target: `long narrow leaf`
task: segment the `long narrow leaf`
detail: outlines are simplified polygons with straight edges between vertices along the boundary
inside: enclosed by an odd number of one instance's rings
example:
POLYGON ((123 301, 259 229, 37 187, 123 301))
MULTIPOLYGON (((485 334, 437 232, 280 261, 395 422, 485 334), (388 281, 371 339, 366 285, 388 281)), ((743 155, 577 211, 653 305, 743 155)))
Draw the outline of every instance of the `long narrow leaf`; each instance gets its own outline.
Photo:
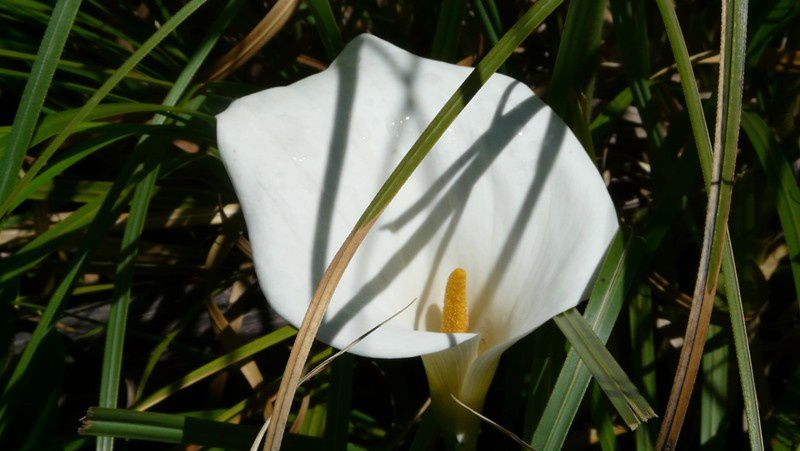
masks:
MULTIPOLYGON (((138 252, 138 241, 143 231, 151 198, 155 190, 155 185, 159 172, 162 152, 154 151, 146 173, 136 187, 121 244, 121 258, 116 271, 115 288, 106 330, 106 337, 100 387, 99 407, 116 408, 119 389, 128 310, 133 279, 134 260, 138 252)), ((242 0, 230 0, 223 10, 194 55, 178 77, 163 102, 167 106, 174 106, 187 89, 191 81, 242 4, 242 0)), ((97 440, 97 450, 113 450, 113 438, 104 437, 97 440)), ((139 146, 154 145, 164 149, 166 143, 145 136, 140 139, 139 146)), ((151 122, 156 125, 163 124, 167 118, 162 115, 156 115, 151 122)))
MULTIPOLYGON (((166 22, 135 52, 116 70, 75 115, 41 153, 18 186, 23 187, 42 169, 52 156, 78 127, 121 80, 165 38, 208 0, 191 0, 166 22)), ((6 215, 10 209, 8 203, 4 201, 0 206, 0 218, 6 215)))
POLYGON ((0 156, 0 205, 6 200, 13 188, 30 142, 54 73, 81 2, 81 0, 60 0, 56 5, 41 43, 40 48, 15 116, 11 136, 7 148, 0 156))
POLYGON ((674 449, 676 445, 690 401, 706 338, 724 252, 725 244, 730 241, 727 232, 727 220, 730 210, 741 111, 746 43, 747 0, 732 0, 722 3, 721 45, 715 141, 711 175, 712 181, 709 187, 709 198, 701 257, 694 294, 694 299, 687 326, 680 358, 656 445, 657 449, 674 449))
MULTIPOLYGON (((745 321, 744 310, 732 246, 727 230, 722 257, 722 272, 730 315, 738 366, 746 413, 751 449, 762 450, 764 446, 755 382, 749 348, 749 341, 745 321)), ((710 186, 712 182, 712 151, 709 131, 702 108, 698 86, 691 65, 691 61, 674 7, 670 0, 656 0, 667 33, 679 73, 694 136, 705 185, 710 186)))

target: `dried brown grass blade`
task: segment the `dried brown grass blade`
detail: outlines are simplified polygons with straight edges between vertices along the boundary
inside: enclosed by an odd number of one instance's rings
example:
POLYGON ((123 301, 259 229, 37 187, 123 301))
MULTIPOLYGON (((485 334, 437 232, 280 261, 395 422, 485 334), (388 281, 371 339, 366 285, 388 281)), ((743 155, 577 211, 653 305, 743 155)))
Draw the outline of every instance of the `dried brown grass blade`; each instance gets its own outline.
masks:
POLYGON ((451 398, 462 407, 485 422, 489 424, 526 449, 535 450, 531 445, 521 439, 515 434, 497 423, 468 406, 451 393, 451 398))
POLYGON ((243 40, 215 62, 202 78, 207 81, 216 81, 224 78, 243 65, 277 34, 287 22, 295 10, 299 0, 278 0, 265 16, 243 40))

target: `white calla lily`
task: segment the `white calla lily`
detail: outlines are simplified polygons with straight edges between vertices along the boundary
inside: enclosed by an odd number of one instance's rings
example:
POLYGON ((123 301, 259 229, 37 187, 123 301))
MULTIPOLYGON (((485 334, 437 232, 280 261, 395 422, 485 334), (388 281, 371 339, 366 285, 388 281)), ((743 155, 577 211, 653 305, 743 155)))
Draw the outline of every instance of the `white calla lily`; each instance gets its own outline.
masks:
MULTIPOLYGON (((435 408, 464 445, 473 444, 477 420, 450 399, 450 392, 479 411, 502 352, 550 318, 580 303, 618 226, 613 204, 593 163, 565 124, 525 85, 506 76, 494 75, 461 113, 390 204, 354 256, 333 297, 317 338, 340 349, 417 298, 416 304, 354 346, 352 353, 377 358, 423 357, 435 408), (469 326, 466 333, 441 333, 442 303, 449 274, 458 267, 466 271, 469 326)), ((363 35, 353 40, 327 70, 286 87, 269 89, 237 100, 217 118, 220 152, 240 200, 250 235, 259 282, 274 310, 295 326, 300 325, 322 272, 367 205, 410 146, 469 73, 471 69, 418 57, 375 37, 363 35)))

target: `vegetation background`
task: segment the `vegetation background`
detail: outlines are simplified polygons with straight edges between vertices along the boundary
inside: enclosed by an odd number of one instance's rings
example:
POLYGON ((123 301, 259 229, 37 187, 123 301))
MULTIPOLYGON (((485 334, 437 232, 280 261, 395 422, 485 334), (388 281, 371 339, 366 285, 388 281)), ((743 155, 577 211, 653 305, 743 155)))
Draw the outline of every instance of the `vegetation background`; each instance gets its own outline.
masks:
MULTIPOLYGON (((189 0, 0 0, 0 241, 0 443, 4 449, 168 449, 178 446, 248 448, 264 418, 264 406, 276 393, 295 331, 269 311, 255 279, 247 237, 235 195, 216 151, 214 115, 237 97, 273 86, 282 86, 324 69, 346 41, 361 33, 372 33, 417 54, 469 66, 476 65, 531 6, 527 0, 409 0, 189 0)), ((609 257, 618 277, 597 285, 585 315, 616 360, 660 416, 666 407, 691 307, 703 239, 714 128, 719 94, 741 120, 741 137, 718 151, 739 157, 734 172, 718 185, 733 188, 729 230, 733 259, 724 266, 700 372, 680 439, 682 449, 732 449, 762 443, 771 449, 800 449, 800 191, 797 180, 800 163, 800 1, 756 0, 731 23, 747 26, 747 44, 720 55, 720 1, 538 0, 542 10, 553 9, 502 64, 499 71, 526 82, 565 119, 593 157, 610 190, 628 238, 609 257), (723 74, 728 85, 718 85, 719 63, 729 57, 745 68, 740 108, 736 105, 737 75, 723 74), (755 406, 747 397, 756 391, 761 414, 746 416, 755 406)), ((551 322, 505 353, 483 413, 539 449, 653 449, 660 417, 631 433, 587 371, 580 368, 563 333, 551 322)), ((427 387, 420 359, 384 361, 345 356, 299 389, 284 449, 437 449, 443 443, 425 407, 427 387)), ((485 424, 480 448, 505 449, 517 446, 504 434, 485 424)), ((321 344, 312 350, 312 362, 320 362, 332 351, 321 344)), ((716 132, 740 129, 736 119, 716 132)), ((724 236, 724 220, 714 235, 724 236)))

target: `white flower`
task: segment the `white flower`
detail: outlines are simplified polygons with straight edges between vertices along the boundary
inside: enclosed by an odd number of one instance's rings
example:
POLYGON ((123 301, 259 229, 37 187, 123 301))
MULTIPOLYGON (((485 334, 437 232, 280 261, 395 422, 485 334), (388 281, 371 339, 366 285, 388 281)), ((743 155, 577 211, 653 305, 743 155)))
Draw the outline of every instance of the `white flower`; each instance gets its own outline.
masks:
MULTIPOLYGON (((358 250, 334 294, 317 338, 340 349, 417 298, 412 307, 352 348, 354 354, 376 358, 397 358, 423 355, 435 408, 453 432, 469 446, 476 430, 475 419, 453 403, 450 393, 479 410, 502 352, 543 323, 581 301, 618 226, 615 211, 600 175, 572 132, 527 86, 504 75, 494 75, 461 113, 390 204, 358 250), (440 333, 443 299, 448 276, 457 267, 466 271, 469 326, 466 333, 440 333)), ((373 36, 363 35, 351 41, 329 69, 285 87, 269 89, 237 100, 218 117, 218 139, 222 156, 244 211, 260 284, 274 310, 295 326, 299 326, 324 268, 397 163, 468 74, 471 69, 418 57, 373 36)))

